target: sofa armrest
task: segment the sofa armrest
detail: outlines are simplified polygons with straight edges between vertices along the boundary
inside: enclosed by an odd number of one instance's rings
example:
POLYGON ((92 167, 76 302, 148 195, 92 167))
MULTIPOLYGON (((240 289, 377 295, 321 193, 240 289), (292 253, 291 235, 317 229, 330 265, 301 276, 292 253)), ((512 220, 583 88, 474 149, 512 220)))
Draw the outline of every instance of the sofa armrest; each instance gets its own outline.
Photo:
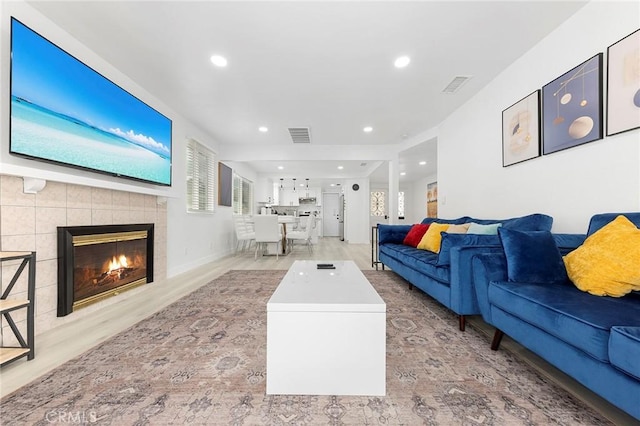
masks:
POLYGON ((438 259, 437 264, 440 266, 445 266, 451 264, 451 251, 463 247, 489 247, 491 246, 502 247, 498 235, 463 234, 453 234, 445 232, 441 232, 442 237, 441 241, 440 250, 438 254, 438 259))
POLYGON ((391 243, 402 244, 406 236, 411 229, 412 225, 398 225, 378 224, 378 244, 381 245, 391 243))
POLYGON ((508 281, 507 263, 504 254, 495 252, 475 255, 472 260, 472 266, 473 280, 478 306, 485 322, 494 325, 491 318, 491 312, 488 295, 490 282, 508 281))
POLYGON ((470 315, 480 313, 473 281, 472 270, 472 260, 475 256, 486 253, 493 253, 500 254, 504 251, 500 245, 468 245, 452 247, 450 251, 450 296, 451 308, 456 312, 463 315, 470 315))

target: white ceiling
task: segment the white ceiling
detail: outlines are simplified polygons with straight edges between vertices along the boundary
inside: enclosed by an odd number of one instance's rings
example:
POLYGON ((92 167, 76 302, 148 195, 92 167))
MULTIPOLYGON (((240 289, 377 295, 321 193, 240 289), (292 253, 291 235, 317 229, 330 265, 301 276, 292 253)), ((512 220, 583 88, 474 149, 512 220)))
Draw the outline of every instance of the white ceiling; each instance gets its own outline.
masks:
MULTIPOLYGON (((292 145, 287 127, 311 127, 312 145, 398 145, 434 127, 488 83, 495 76, 585 4, 581 1, 324 1, 320 2, 298 1, 31 1, 27 2, 178 113, 215 138, 221 144, 257 145, 285 149, 292 145), (455 76, 473 76, 455 95, 441 92, 455 76), (212 54, 224 55, 230 64, 225 68, 215 68, 208 59, 212 54), (394 69, 393 60, 400 55, 410 55, 411 63, 405 69, 394 69), (258 126, 268 126, 268 133, 258 133, 258 126), (373 126, 373 133, 363 133, 363 126, 373 126)), ((302 179, 330 172, 338 163, 322 161, 288 163, 289 170, 298 168, 302 179)), ((417 168, 400 180, 413 180, 436 171, 436 157, 428 159, 429 167, 417 168)), ((387 167, 363 167, 353 161, 357 174, 368 169, 374 181, 388 177, 387 167)), ((401 170, 415 161, 416 152, 400 153, 401 170)), ((252 167, 263 173, 277 162, 251 162, 252 167)))

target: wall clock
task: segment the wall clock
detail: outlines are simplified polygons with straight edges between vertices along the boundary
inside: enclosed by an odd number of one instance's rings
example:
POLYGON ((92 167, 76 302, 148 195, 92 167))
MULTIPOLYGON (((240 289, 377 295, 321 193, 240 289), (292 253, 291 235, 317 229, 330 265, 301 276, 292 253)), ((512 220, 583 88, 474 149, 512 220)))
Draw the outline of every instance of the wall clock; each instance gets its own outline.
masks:
POLYGON ((355 191, 358 191, 359 190, 359 186, 357 183, 352 185, 352 189, 355 191))

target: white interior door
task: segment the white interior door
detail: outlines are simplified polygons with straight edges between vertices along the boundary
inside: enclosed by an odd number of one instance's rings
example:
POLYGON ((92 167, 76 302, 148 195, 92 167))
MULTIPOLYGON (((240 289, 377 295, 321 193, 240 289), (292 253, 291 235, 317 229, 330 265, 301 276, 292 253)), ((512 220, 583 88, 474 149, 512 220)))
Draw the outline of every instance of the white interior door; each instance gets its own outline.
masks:
POLYGON ((339 194, 335 193, 323 193, 323 237, 335 237, 339 236, 339 220, 340 216, 339 209, 339 194))

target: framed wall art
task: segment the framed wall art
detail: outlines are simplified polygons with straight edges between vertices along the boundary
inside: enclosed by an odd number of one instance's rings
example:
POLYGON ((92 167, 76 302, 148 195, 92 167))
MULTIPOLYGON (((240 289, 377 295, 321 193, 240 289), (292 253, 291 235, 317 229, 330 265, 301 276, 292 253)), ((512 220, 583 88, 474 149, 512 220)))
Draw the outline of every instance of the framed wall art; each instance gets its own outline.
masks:
POLYGON ((607 52, 607 135, 608 136, 640 128, 640 29, 608 47, 607 52))
POLYGON ((542 148, 543 154, 548 154, 597 140, 603 138, 603 129, 602 70, 603 54, 599 53, 546 85, 542 89, 542 148))
POLYGON ((502 124, 503 130, 502 134, 503 162, 503 167, 505 167, 540 156, 540 90, 537 90, 506 109, 502 113, 502 124))
POLYGON ((427 185, 427 218, 437 218, 438 211, 437 207, 438 203, 438 186, 437 182, 432 182, 427 185))
POLYGON ((218 205, 223 206, 232 206, 232 180, 233 180, 231 167, 230 167, 220 161, 218 164, 218 205))

